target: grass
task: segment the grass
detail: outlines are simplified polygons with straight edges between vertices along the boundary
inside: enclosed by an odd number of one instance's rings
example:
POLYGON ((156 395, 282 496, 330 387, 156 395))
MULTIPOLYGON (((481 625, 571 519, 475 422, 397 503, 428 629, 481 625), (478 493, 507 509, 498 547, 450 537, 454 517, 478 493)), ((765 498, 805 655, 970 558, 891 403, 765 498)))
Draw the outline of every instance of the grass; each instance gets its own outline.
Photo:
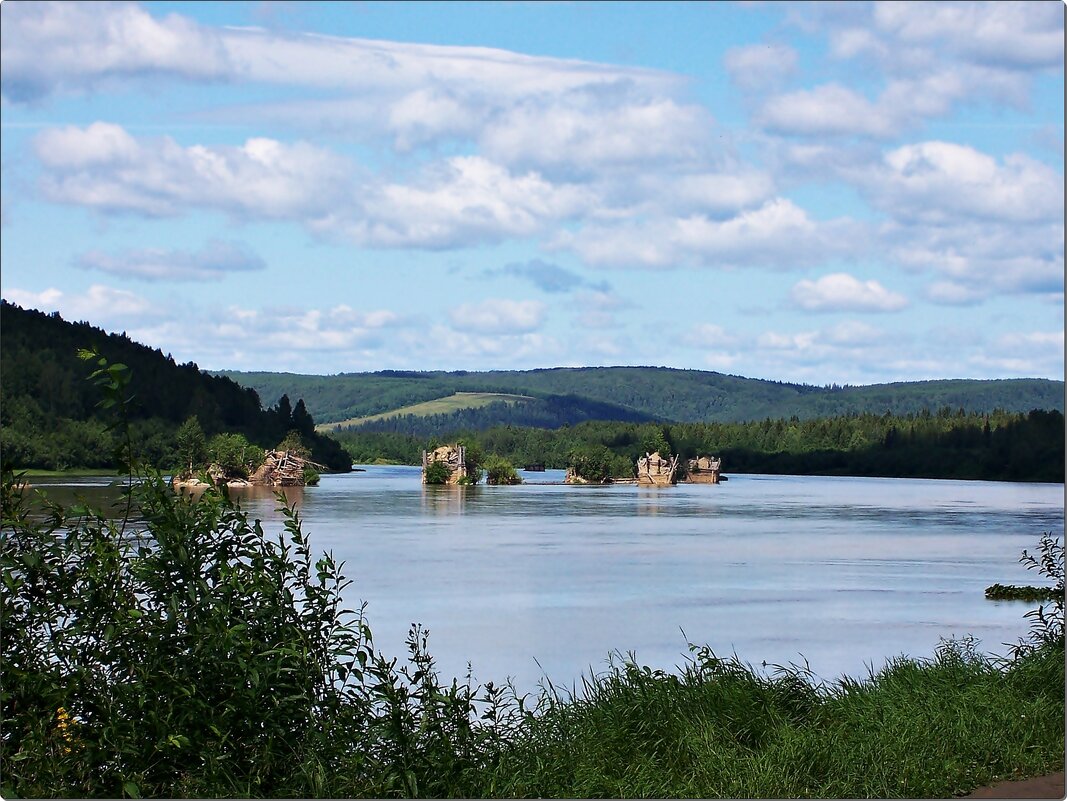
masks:
POLYGON ((932 661, 898 660, 864 682, 846 680, 829 687, 811 685, 802 671, 786 670, 768 679, 735 661, 717 660, 706 652, 678 677, 624 663, 586 686, 581 699, 553 700, 541 714, 529 718, 515 746, 480 777, 483 783, 470 789, 473 795, 563 797, 825 797, 950 797, 997 780, 1061 769, 1064 757, 1064 654, 1062 645, 1038 651, 1013 664, 997 665, 973 654, 966 643, 948 643, 932 661))
POLYGON ((524 403, 534 399, 529 396, 513 394, 478 392, 458 392, 452 395, 369 416, 357 417, 316 426, 316 430, 327 433, 339 426, 343 428, 354 426, 373 421, 408 415, 427 416, 438 414, 448 414, 462 409, 479 408, 501 401, 511 404, 524 403))

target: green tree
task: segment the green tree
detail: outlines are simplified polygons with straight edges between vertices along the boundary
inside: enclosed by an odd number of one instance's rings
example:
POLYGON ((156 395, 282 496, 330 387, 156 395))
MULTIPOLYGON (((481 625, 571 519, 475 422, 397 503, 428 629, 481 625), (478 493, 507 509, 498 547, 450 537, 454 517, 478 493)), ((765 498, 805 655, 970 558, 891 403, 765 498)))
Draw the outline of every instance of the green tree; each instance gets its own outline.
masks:
POLYGON ((294 429, 289 431, 284 439, 276 446, 276 450, 281 451, 286 451, 304 459, 310 458, 311 452, 309 448, 305 445, 301 436, 297 430, 294 429))
POLYGON ((252 444, 242 435, 238 434, 219 434, 211 439, 208 449, 211 460, 229 477, 247 478, 250 472, 262 463, 264 456, 264 450, 252 444))
POLYGON ((207 461, 207 440, 198 419, 194 416, 190 416, 176 432, 176 444, 182 467, 182 474, 187 477, 191 475, 207 461))
POLYGON ((307 410, 302 397, 297 403, 293 410, 292 414, 291 427, 300 433, 301 435, 310 436, 314 435, 315 424, 313 418, 307 410))

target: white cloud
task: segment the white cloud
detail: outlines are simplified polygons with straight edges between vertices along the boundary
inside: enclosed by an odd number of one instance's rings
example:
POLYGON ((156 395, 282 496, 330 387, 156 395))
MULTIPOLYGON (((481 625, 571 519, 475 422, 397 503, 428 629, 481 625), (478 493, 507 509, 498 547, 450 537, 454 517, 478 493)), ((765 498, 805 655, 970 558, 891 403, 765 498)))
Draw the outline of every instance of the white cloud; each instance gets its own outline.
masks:
POLYGON ((860 238, 858 226, 850 220, 815 221, 802 209, 785 198, 775 198, 756 209, 744 212, 723 221, 696 214, 679 218, 658 219, 632 224, 622 222, 614 226, 588 225, 575 233, 564 233, 557 238, 553 246, 573 249, 588 263, 596 265, 639 267, 674 267, 692 264, 720 267, 751 265, 787 269, 803 266, 855 248, 860 238))
POLYGON ((32 146, 44 169, 39 182, 42 193, 51 200, 107 211, 133 212, 151 216, 170 216, 194 206, 212 208, 238 215, 272 218, 303 217, 326 214, 346 192, 351 165, 335 154, 304 142, 289 144, 266 138, 250 138, 241 146, 181 146, 169 137, 136 139, 118 125, 98 121, 85 128, 71 127, 44 130, 34 138, 32 146))
POLYGON ((927 141, 894 149, 885 154, 882 165, 861 178, 870 201, 880 208, 891 212, 899 219, 917 219, 939 224, 959 218, 1017 222, 1037 222, 1062 219, 1064 211, 1063 178, 1054 169, 1022 153, 1008 154, 999 165, 995 158, 970 147, 942 141, 927 141))
POLYGON ((1039 69, 1062 65, 1064 57, 1063 10, 1061 4, 1040 2, 961 2, 922 4, 879 2, 874 5, 874 21, 879 31, 895 40, 903 43, 948 49, 958 56, 974 62, 1014 69, 1039 69))
POLYGON ((757 115, 757 122, 769 130, 780 133, 816 136, 839 135, 861 135, 879 137, 887 137, 895 133, 899 125, 899 121, 860 94, 838 84, 827 84, 808 90, 800 90, 770 98, 757 115))
POLYGON ((480 334, 519 334, 533 332, 543 324, 547 308, 543 302, 531 300, 519 301, 504 299, 488 299, 476 304, 462 304, 450 310, 449 317, 453 328, 459 331, 480 334))
POLYGON ((706 350, 711 349, 728 349, 740 344, 740 338, 719 325, 710 323, 702 323, 694 326, 682 335, 682 341, 689 346, 706 350))
POLYGON ((512 237, 532 236, 542 232, 546 223, 578 215, 594 200, 589 191, 579 186, 552 184, 537 173, 513 174, 506 168, 479 156, 455 156, 426 170, 416 184, 393 183, 364 187, 357 214, 350 209, 340 211, 315 224, 318 230, 338 233, 360 244, 382 247, 444 248, 512 237))
POLYGON ((5 297, 10 301, 24 308, 59 313, 69 321, 85 321, 113 330, 120 330, 168 315, 167 311, 162 307, 131 291, 94 284, 81 294, 64 291, 53 287, 36 293, 15 288, 5 289, 5 297))
POLYGON ((972 148, 944 142, 924 142, 891 150, 878 166, 850 174, 874 207, 890 215, 891 221, 882 226, 881 239, 891 257, 905 267, 938 272, 943 278, 928 290, 928 297, 936 302, 957 305, 973 303, 992 294, 1019 293, 1063 295, 1064 212, 1063 179, 1055 170, 1022 154, 1010 154, 999 160, 972 148))
POLYGON ((761 44, 729 48, 724 57, 724 65, 729 73, 732 81, 742 88, 748 90, 758 89, 774 86, 797 72, 797 53, 792 47, 782 44, 761 44))
POLYGON ((788 16, 802 29, 827 36, 830 54, 837 59, 857 62, 852 71, 868 84, 883 77, 884 85, 867 96, 848 86, 833 82, 768 98, 757 119, 771 131, 789 135, 891 137, 933 118, 946 116, 963 104, 986 100, 1025 108, 1036 74, 1063 72, 1063 10, 1053 3, 1032 2, 918 3, 882 2, 821 5, 801 4, 788 16))
POLYGON ((32 101, 56 91, 90 89, 105 80, 160 74, 198 81, 223 79, 233 70, 221 35, 174 13, 157 20, 135 4, 102 2, 86 3, 4 3, 0 42, 4 55, 2 87, 5 100, 32 101))
POLYGON ((228 274, 239 272, 260 271, 266 269, 266 264, 260 257, 233 243, 213 240, 197 251, 152 249, 134 250, 112 255, 98 251, 90 251, 79 257, 76 262, 79 267, 142 280, 174 282, 193 281, 219 281, 228 274))
POLYGON ((708 131, 714 126, 711 116, 698 105, 682 105, 667 97, 647 97, 586 92, 558 96, 529 98, 492 116, 478 137, 481 147, 489 157, 505 163, 532 166, 551 173, 578 174, 598 173, 607 168, 637 168, 647 171, 650 163, 699 164, 703 162, 708 145, 708 131))
POLYGON ((1064 357, 1064 332, 1056 331, 1005 332, 1001 334, 989 345, 971 358, 971 363, 985 372, 994 371, 1006 376, 1062 376, 1064 357))
POLYGON ((434 326, 427 333, 409 334, 403 340, 405 352, 397 354, 396 361, 413 364, 428 363, 439 365, 441 369, 480 369, 496 367, 515 369, 525 366, 545 367, 558 364, 567 352, 558 340, 551 336, 538 332, 511 332, 486 336, 483 332, 462 331, 446 326, 434 326))
POLYGON ((383 93, 400 98, 429 86, 461 87, 472 98, 488 93, 521 96, 593 86, 611 86, 623 81, 657 86, 674 85, 678 78, 650 69, 607 66, 578 60, 528 56, 494 48, 416 44, 310 34, 293 34, 250 28, 211 28, 174 13, 157 19, 133 3, 35 3, 4 10, 4 95, 16 100, 37 98, 54 91, 91 88, 102 78, 128 78, 161 74, 193 81, 228 80, 353 90, 362 95, 383 93))
POLYGON ((791 302, 802 310, 824 312, 853 311, 891 312, 899 310, 909 305, 905 296, 887 289, 875 280, 862 281, 847 273, 835 273, 823 276, 816 281, 803 280, 794 285, 790 293, 791 302))

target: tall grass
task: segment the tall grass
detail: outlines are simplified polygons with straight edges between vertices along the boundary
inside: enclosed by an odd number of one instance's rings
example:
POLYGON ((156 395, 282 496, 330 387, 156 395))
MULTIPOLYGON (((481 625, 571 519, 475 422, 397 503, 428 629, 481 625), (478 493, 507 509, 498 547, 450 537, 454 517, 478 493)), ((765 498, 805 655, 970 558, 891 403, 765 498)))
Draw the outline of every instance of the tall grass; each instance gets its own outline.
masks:
POLYGON ((1050 645, 1016 662, 996 664, 950 642, 930 661, 898 659, 865 681, 844 680, 831 686, 813 684, 802 670, 788 669, 766 678, 735 660, 718 660, 704 648, 680 675, 669 675, 628 663, 587 685, 581 699, 552 700, 542 713, 530 718, 516 745, 489 770, 484 794, 504 796, 586 797, 947 797, 1016 773, 1033 774, 1063 766, 1063 645, 1050 645))

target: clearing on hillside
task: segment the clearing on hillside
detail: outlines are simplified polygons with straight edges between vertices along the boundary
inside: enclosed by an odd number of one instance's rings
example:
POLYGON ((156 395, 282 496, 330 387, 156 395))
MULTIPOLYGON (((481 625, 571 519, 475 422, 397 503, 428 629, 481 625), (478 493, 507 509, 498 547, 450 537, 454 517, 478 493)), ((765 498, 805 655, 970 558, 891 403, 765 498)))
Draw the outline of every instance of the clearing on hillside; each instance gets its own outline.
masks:
POLYGON ((373 415, 346 419, 341 421, 316 425, 316 431, 329 432, 339 427, 343 429, 372 421, 407 415, 426 416, 437 414, 448 414, 462 409, 479 408, 497 402, 503 402, 513 405, 525 403, 535 399, 530 396, 513 394, 478 392, 457 392, 452 395, 420 403, 373 415))

